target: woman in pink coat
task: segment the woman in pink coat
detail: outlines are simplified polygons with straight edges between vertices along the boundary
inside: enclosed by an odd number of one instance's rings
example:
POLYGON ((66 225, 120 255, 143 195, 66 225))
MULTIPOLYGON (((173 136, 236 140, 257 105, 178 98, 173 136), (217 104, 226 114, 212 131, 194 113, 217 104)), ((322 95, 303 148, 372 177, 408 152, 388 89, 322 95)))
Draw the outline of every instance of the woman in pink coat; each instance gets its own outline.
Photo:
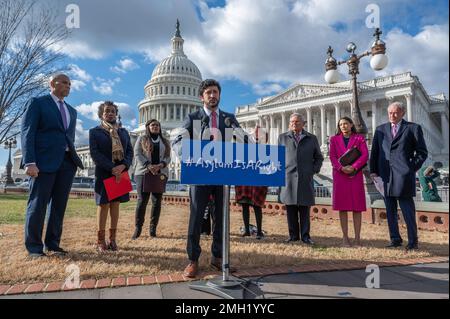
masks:
POLYGON ((330 139, 330 158, 333 168, 333 188, 332 201, 333 209, 339 211, 341 226, 343 234, 343 245, 347 247, 351 245, 348 235, 348 211, 353 211, 353 220, 355 232, 355 241, 357 246, 361 246, 360 235, 362 218, 361 213, 366 210, 366 201, 363 176, 361 169, 366 165, 368 158, 368 150, 364 135, 357 134, 352 120, 347 117, 343 117, 338 121, 337 134, 330 139), (343 167, 338 160, 345 152, 352 148, 357 148, 362 154, 353 164, 343 167))

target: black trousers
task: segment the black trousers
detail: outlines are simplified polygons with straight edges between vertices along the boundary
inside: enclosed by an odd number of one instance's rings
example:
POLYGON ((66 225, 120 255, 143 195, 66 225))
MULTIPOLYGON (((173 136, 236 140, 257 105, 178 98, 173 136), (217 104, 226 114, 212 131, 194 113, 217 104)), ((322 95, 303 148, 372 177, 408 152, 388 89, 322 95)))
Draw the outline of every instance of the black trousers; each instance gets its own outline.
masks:
POLYGON ((145 215, 147 206, 150 198, 151 198, 152 204, 151 214, 150 229, 151 230, 155 231, 159 221, 161 209, 162 195, 164 194, 158 193, 151 193, 143 192, 143 181, 144 177, 141 175, 136 175, 135 178, 138 197, 138 200, 135 213, 135 223, 136 227, 142 228, 145 220, 145 215))
POLYGON ((208 186, 198 185, 190 187, 190 214, 188 234, 187 245, 187 252, 189 260, 194 261, 198 261, 201 253, 200 239, 205 210, 208 204, 211 194, 214 195, 215 203, 215 209, 211 212, 212 224, 212 239, 211 252, 214 257, 218 258, 222 258, 222 226, 223 204, 223 186, 208 186))
POLYGON ((262 208, 258 206, 254 205, 246 204, 241 204, 242 206, 243 219, 245 230, 246 233, 250 233, 249 225, 250 219, 250 206, 252 206, 255 214, 256 223, 257 229, 257 233, 258 235, 262 235, 262 208))
POLYGON ((304 241, 310 238, 310 206, 290 205, 286 205, 287 213, 287 218, 289 233, 289 237, 294 240, 298 240, 300 239, 304 241))

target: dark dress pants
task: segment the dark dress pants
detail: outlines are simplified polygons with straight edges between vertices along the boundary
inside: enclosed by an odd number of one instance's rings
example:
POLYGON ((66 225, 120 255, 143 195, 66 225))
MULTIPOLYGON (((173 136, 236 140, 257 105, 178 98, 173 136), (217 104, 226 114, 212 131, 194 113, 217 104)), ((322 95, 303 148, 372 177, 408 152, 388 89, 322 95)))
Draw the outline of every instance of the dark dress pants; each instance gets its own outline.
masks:
POLYGON ((293 240, 297 240, 301 239, 303 241, 310 239, 310 206, 290 205, 286 205, 287 213, 287 218, 289 234, 289 238, 293 240))
POLYGON ((37 178, 30 178, 30 190, 26 213, 25 228, 25 244, 26 248, 29 253, 43 253, 45 243, 46 248, 52 250, 59 248, 63 227, 63 221, 71 187, 77 168, 70 156, 70 154, 66 152, 64 159, 58 171, 51 173, 40 172, 37 178), (45 221, 47 211, 47 227, 44 244, 42 241, 42 237, 45 221))
POLYGON ((190 214, 188 234, 187 245, 187 252, 189 260, 194 261, 198 261, 201 253, 200 239, 205 210, 209 201, 211 194, 214 195, 215 201, 215 209, 211 211, 213 238, 211 249, 212 255, 217 258, 222 258, 222 226, 223 204, 223 186, 209 186, 197 185, 190 187, 190 214))
POLYGON ((416 214, 414 201, 412 197, 396 198, 398 197, 389 197, 389 196, 385 198, 385 203, 390 236, 391 242, 401 243, 402 239, 399 231, 398 222, 398 211, 397 200, 400 205, 401 210, 407 227, 408 239, 408 245, 416 245, 418 242, 417 227, 416 218, 416 214))
POLYGON ((143 185, 144 175, 136 175, 135 178, 136 182, 136 186, 138 197, 138 199, 135 214, 135 226, 141 229, 145 221, 145 216, 147 205, 151 197, 152 204, 150 226, 150 230, 155 232, 159 221, 161 209, 162 197, 163 194, 159 193, 153 193, 143 192, 143 185))

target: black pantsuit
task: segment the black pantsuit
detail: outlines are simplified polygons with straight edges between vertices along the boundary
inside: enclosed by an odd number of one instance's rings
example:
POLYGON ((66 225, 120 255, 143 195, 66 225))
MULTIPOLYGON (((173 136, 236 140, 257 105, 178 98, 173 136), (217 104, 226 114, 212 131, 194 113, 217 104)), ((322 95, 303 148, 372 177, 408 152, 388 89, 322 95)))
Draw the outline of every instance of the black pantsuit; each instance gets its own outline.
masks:
POLYGON ((135 178, 138 197, 135 216, 135 226, 138 228, 142 228, 145 220, 146 207, 151 197, 152 204, 150 226, 150 231, 155 232, 159 221, 161 209, 162 193, 153 193, 143 192, 143 184, 144 176, 140 175, 136 175, 135 178))

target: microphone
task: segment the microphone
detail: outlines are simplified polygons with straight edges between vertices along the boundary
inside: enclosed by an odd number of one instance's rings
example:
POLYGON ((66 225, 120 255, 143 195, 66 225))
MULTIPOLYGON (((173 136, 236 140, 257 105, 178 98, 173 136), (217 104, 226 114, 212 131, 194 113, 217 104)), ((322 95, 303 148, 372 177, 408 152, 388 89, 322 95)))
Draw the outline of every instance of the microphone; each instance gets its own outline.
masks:
POLYGON ((244 143, 249 143, 247 142, 254 143, 253 138, 252 140, 251 136, 247 135, 244 131, 239 125, 236 119, 231 117, 226 117, 224 120, 225 125, 228 127, 232 127, 240 138, 244 143))
POLYGON ((231 128, 235 129, 239 127, 236 120, 230 117, 226 117, 224 120, 225 125, 229 127, 233 127, 231 128))
POLYGON ((202 132, 205 128, 209 127, 209 116, 205 115, 201 118, 201 126, 202 132))

